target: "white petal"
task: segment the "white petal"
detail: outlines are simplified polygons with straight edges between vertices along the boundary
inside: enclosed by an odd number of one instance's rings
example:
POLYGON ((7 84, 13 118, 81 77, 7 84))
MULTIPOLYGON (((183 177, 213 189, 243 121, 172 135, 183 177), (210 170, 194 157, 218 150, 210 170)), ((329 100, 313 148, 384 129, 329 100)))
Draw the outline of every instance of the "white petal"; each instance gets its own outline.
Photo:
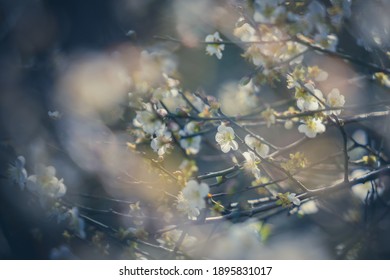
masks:
POLYGON ((231 148, 229 143, 226 142, 221 145, 221 149, 224 153, 228 153, 230 151, 230 147, 231 148))
POLYGON ((232 140, 230 144, 232 149, 235 150, 239 149, 238 148, 238 143, 236 141, 232 140))

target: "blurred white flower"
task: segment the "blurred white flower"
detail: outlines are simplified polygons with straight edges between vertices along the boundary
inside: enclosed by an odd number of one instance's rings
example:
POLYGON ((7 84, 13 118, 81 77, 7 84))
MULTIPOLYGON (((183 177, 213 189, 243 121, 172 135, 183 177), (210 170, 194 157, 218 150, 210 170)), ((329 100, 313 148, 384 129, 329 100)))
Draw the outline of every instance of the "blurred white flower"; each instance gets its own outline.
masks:
POLYGON ((197 96, 193 95, 192 94, 193 100, 192 99, 192 104, 199 112, 203 112, 204 110, 209 108, 209 106, 204 103, 202 99, 197 96))
POLYGON ((295 95, 297 99, 297 106, 302 112, 307 111, 313 111, 319 109, 320 105, 318 100, 323 100, 323 96, 322 92, 318 89, 316 89, 312 83, 306 83, 303 88, 299 87, 296 88, 296 93, 295 95))
MULTIPOLYGON (((207 44, 206 49, 206 53, 211 56, 214 55, 219 59, 223 58, 222 57, 222 51, 224 50, 225 46, 224 44, 207 44)), ((207 35, 205 39, 205 42, 222 42, 222 40, 218 32, 216 32, 213 34, 207 35)))
POLYGON ((189 180, 186 185, 182 191, 184 198, 188 200, 190 204, 202 210, 205 206, 205 200, 204 200, 207 196, 209 192, 209 186, 205 183, 198 183, 198 182, 194 180, 189 180))
POLYGON ((287 197, 291 203, 292 203, 297 206, 299 206, 301 203, 300 199, 296 197, 296 194, 294 193, 290 193, 287 197))
POLYGON ((244 167, 252 173, 256 179, 259 179, 261 177, 261 173, 259 168, 258 168, 257 164, 260 163, 260 159, 251 151, 247 151, 249 152, 244 152, 243 155, 245 159, 244 167))
POLYGON ((249 135, 246 135, 244 140, 246 144, 247 145, 252 149, 254 149, 260 156, 264 158, 265 157, 268 155, 270 149, 268 145, 263 143, 258 139, 248 134, 249 135))
MULTIPOLYGON (((373 75, 373 79, 374 79, 380 83, 382 85, 388 88, 390 88, 390 80, 389 76, 382 72, 378 72, 373 75)), ((390 57, 389 54, 388 56, 390 57)), ((390 52, 389 53, 390 55, 390 52)))
MULTIPOLYGON (((340 94, 339 90, 336 88, 335 88, 331 90, 327 97, 327 104, 331 107, 342 107, 345 103, 345 98, 344 96, 340 94)), ((333 110, 332 113, 339 115, 341 112, 341 110, 333 110)))
MULTIPOLYGON (((180 139, 180 143, 181 147, 185 150, 187 154, 197 154, 199 151, 202 138, 200 135, 196 135, 198 136, 188 137, 180 139)), ((184 129, 179 132, 179 134, 181 137, 191 135, 197 132, 197 123, 195 122, 189 122, 189 123, 185 125, 184 129)))
POLYGON ((145 132, 152 135, 158 130, 159 130, 162 125, 161 121, 158 117, 153 111, 152 106, 150 103, 146 103, 145 105, 144 103, 145 109, 145 110, 136 112, 136 116, 134 120, 133 119, 133 124, 137 127, 141 127, 145 132))
POLYGON ((304 133, 307 137, 312 138, 316 137, 316 135, 325 132, 326 128, 325 126, 320 119, 316 118, 310 118, 306 120, 305 124, 303 124, 299 125, 298 130, 299 132, 304 133))
POLYGON ((156 137, 153 138, 151 142, 151 147, 154 151, 158 153, 159 156, 163 156, 171 146, 172 136, 171 132, 166 128, 165 124, 164 124, 155 132, 156 136, 156 137))
POLYGON ((275 124, 276 122, 275 110, 269 107, 261 113, 261 115, 264 119, 266 122, 268 128, 272 126, 271 125, 275 124))
POLYGON ((312 66, 314 67, 308 67, 307 72, 308 70, 308 75, 309 77, 314 79, 317 82, 321 82, 327 80, 328 76, 328 73, 325 71, 321 69, 317 66, 312 66))
POLYGON ((25 186, 27 179, 27 172, 25 168, 24 169, 25 163, 25 158, 22 156, 18 156, 14 163, 15 164, 10 164, 8 171, 9 178, 14 182, 23 190, 25 186))
POLYGON ((307 46, 300 44, 296 42, 290 42, 290 41, 286 43, 285 51, 280 53, 279 59, 282 61, 289 61, 289 65, 301 64, 304 58, 303 53, 307 50, 307 46), (298 54, 303 54, 298 56, 297 57, 298 54))
POLYGON ((222 124, 218 127, 218 131, 215 137, 215 139, 220 146, 221 146, 221 150, 225 153, 228 153, 232 148, 232 150, 236 150, 238 149, 238 145, 236 141, 234 140, 235 138, 235 134, 233 129, 222 124))
POLYGON ((284 124, 284 127, 289 130, 292 129, 292 128, 294 124, 295 123, 291 120, 286 120, 284 124))
POLYGON ((266 56, 262 53, 262 49, 260 44, 252 44, 246 51, 244 56, 252 61, 252 63, 256 66, 261 66, 265 64, 266 62, 266 56))
POLYGON ((243 113, 241 112, 249 112, 258 106, 259 102, 256 92, 258 92, 259 88, 255 86, 251 78, 249 82, 244 85, 240 84, 235 81, 227 82, 222 85, 219 91, 219 97, 221 105, 222 111, 229 115, 238 115, 243 113))
POLYGON ((181 191, 178 195, 177 200, 177 207, 176 205, 177 210, 186 214, 187 214, 189 220, 195 220, 198 215, 199 217, 200 211, 200 210, 189 203, 189 202, 184 196, 182 192, 181 191))
POLYGON ((307 111, 313 111, 318 109, 319 107, 318 101, 314 97, 308 96, 304 98, 298 98, 297 101, 297 106, 302 112, 307 111))
POLYGON ((255 36, 256 33, 256 31, 250 24, 246 23, 245 23, 240 26, 236 27, 233 32, 233 34, 237 37, 241 39, 239 40, 246 42, 251 41, 255 41, 259 39, 255 36))
POLYGON ((32 175, 27 178, 27 183, 26 185, 28 190, 40 196, 46 196, 50 198, 59 198, 66 194, 66 187, 63 182, 63 179, 59 179, 55 176, 56 174, 56 169, 52 166, 39 166, 36 175, 32 175))
POLYGON ((318 212, 318 208, 316 202, 313 200, 311 200, 301 205, 299 210, 298 213, 301 214, 307 215, 314 214, 318 212))
POLYGON ((205 183, 199 183, 194 180, 190 180, 179 194, 178 198, 177 209, 180 211, 187 213, 190 219, 194 219, 200 214, 200 210, 206 207, 205 199, 209 192, 209 186, 205 183))

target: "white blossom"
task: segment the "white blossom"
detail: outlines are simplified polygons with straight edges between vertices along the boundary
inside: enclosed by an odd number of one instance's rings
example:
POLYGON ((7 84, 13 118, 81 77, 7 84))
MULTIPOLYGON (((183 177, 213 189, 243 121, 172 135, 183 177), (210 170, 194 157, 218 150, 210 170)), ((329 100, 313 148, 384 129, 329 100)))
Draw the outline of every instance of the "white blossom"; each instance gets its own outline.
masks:
POLYGON ((254 149, 260 156, 264 158, 265 157, 268 155, 270 149, 268 145, 263 143, 258 139, 248 134, 249 135, 246 135, 244 140, 246 144, 247 145, 252 149, 254 149))
POLYGON ((157 136, 153 138, 151 142, 151 147, 154 151, 158 153, 159 156, 163 156, 171 146, 172 136, 171 132, 166 128, 165 124, 164 124, 155 132, 156 135, 157 136))
POLYGON ((243 155, 245 159, 244 167, 252 173, 256 179, 259 179, 261 177, 261 173, 259 168, 258 168, 257 164, 260 163, 260 159, 251 151, 247 151, 249 152, 244 152, 243 155))
MULTIPOLYGON (((224 44, 207 44, 206 51, 207 54, 211 56, 214 55, 219 59, 223 58, 222 57, 222 51, 224 50, 225 46, 224 44)), ((216 32, 213 34, 207 35, 205 39, 205 42, 221 42, 222 40, 218 32, 216 32)))
POLYGON ((55 176, 56 174, 56 169, 52 166, 39 166, 37 170, 37 174, 35 175, 28 176, 26 185, 28 190, 41 196, 52 198, 59 198, 66 194, 66 187, 63 182, 63 179, 59 179, 55 176))
POLYGON ((251 78, 251 80, 247 84, 243 85, 236 82, 227 82, 223 84, 219 91, 219 98, 223 112, 229 115, 238 115, 243 113, 241 112, 251 111, 258 106, 258 97, 255 93, 259 91, 259 88, 255 86, 251 78))
POLYGON ((158 117, 153 111, 152 106, 150 103, 146 103, 145 105, 144 103, 145 109, 145 110, 136 112, 136 116, 134 120, 133 119, 133 124, 137 127, 141 127, 145 132, 151 135, 155 133, 158 129, 159 130, 162 125, 161 121, 158 117))
POLYGON ((177 204, 177 210, 187 213, 190 219, 194 219, 200 214, 200 210, 206 207, 205 199, 209 192, 209 186, 205 183, 199 183, 194 180, 190 180, 179 194, 177 204))
MULTIPOLYGON (((187 154, 197 154, 199 151, 202 137, 199 135, 196 136, 188 137, 180 139, 180 144, 182 148, 186 150, 187 154)), ((197 123, 195 122, 189 122, 189 123, 185 125, 184 129, 179 132, 179 134, 181 137, 191 135, 197 132, 197 123)))
POLYGON ((295 123, 291 120, 286 120, 284 124, 284 127, 288 130, 292 129, 292 128, 294 124, 295 123))
POLYGON ((261 113, 261 115, 264 119, 268 128, 272 126, 271 125, 275 124, 276 122, 275 110, 269 107, 261 113))
POLYGON ((325 126, 320 119, 316 118, 310 118, 303 124, 299 125, 298 130, 299 132, 304 133, 307 137, 312 138, 316 137, 316 135, 325 132, 326 128, 325 126))
POLYGON ((241 39, 239 40, 246 42, 251 41, 255 41, 259 39, 254 35, 256 35, 256 31, 250 24, 246 23, 245 23, 240 26, 236 27, 233 32, 233 34, 237 37, 241 39))
POLYGON ((262 52, 261 50, 261 46, 258 44, 253 44, 246 50, 245 55, 245 57, 249 58, 255 66, 261 66, 265 64, 265 56, 262 52))
POLYGON ((303 88, 299 87, 297 88, 298 94, 296 94, 297 100, 297 106, 302 112, 307 111, 313 111, 319 109, 320 105, 319 100, 323 101, 323 96, 322 92, 318 89, 316 89, 312 83, 306 83, 303 88))
POLYGON ((319 104, 317 99, 315 97, 311 96, 307 95, 309 96, 298 98, 297 101, 297 106, 302 112, 307 111, 314 111, 318 109, 319 108, 319 104))
MULTIPOLYGON (((336 88, 335 88, 331 90, 327 97, 327 104, 331 107, 342 107, 345 103, 345 98, 344 96, 340 94, 339 90, 336 88)), ((333 110, 332 113, 339 115, 341 112, 341 110, 333 110)))
POLYGON ((315 79, 315 81, 319 82, 327 80, 328 76, 328 73, 326 71, 320 70, 317 74, 314 79, 315 79))
POLYGON ((298 213, 301 214, 308 215, 317 213, 318 211, 317 203, 313 200, 311 200, 301 205, 299 210, 298 213))
POLYGON ((238 149, 238 145, 236 141, 234 140, 235 138, 235 134, 233 129, 222 124, 218 127, 218 131, 215 137, 215 139, 220 146, 221 146, 221 150, 225 153, 228 153, 232 148, 232 150, 236 150, 238 149))

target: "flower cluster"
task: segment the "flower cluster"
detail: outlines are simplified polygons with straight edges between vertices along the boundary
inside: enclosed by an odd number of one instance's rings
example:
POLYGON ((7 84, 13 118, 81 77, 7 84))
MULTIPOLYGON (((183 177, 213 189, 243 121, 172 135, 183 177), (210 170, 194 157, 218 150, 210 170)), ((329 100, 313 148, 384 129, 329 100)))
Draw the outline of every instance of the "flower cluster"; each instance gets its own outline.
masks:
POLYGON ((302 120, 303 123, 298 127, 298 131, 305 134, 308 138, 314 138, 318 134, 324 133, 326 129, 324 122, 326 115, 332 114, 339 115, 341 112, 341 108, 345 105, 345 100, 344 96, 340 94, 339 90, 335 88, 330 91, 325 98, 321 90, 317 88, 315 83, 324 81, 328 78, 328 73, 316 66, 306 68, 301 66, 296 66, 292 72, 287 75, 287 84, 289 89, 294 89, 295 93, 296 105, 301 112, 305 112, 316 111, 316 114, 305 116, 302 120), (326 110, 329 108, 339 108, 336 110, 326 110))
POLYGON ((199 127, 197 123, 195 122, 190 122, 185 125, 184 130, 180 130, 179 134, 181 137, 180 143, 181 147, 185 150, 187 154, 191 155, 192 154, 196 154, 200 151, 202 137, 199 135, 193 135, 199 132, 199 127))
POLYGON ((55 167, 51 166, 47 166, 39 165, 36 170, 36 174, 28 175, 25 165, 26 162, 24 156, 18 156, 14 164, 10 165, 8 172, 10 179, 19 186, 22 190, 25 188, 29 191, 37 196, 42 204, 48 199, 55 199, 60 198, 66 194, 67 189, 62 179, 58 179, 56 176, 56 171, 55 167))
POLYGON ((56 176, 56 169, 52 166, 39 166, 37 169, 36 174, 30 175, 27 179, 26 186, 29 191, 36 194, 41 198, 47 197, 48 198, 59 198, 65 195, 66 191, 66 187, 63 182, 63 179, 58 179, 56 176))
MULTIPOLYGON (((234 31, 233 34, 238 37, 245 43, 251 42, 247 46, 244 56, 246 58, 257 67, 263 67, 265 70, 270 69, 277 64, 282 65, 284 61, 291 65, 298 64, 302 61, 303 57, 301 54, 306 50, 306 46, 293 41, 289 41, 287 33, 278 27, 261 24, 257 27, 253 27, 242 18, 240 18, 234 31)), ((255 15, 260 15, 259 13, 255 13, 255 15)))

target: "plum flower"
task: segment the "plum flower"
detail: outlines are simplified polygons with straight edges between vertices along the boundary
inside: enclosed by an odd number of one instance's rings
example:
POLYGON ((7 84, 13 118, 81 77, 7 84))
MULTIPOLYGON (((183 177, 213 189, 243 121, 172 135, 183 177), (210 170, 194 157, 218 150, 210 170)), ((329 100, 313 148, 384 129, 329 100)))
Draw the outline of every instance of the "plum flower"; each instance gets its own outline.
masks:
POLYGON ((298 197, 297 198, 295 193, 291 193, 287 195, 288 200, 296 206, 299 206, 301 203, 300 199, 298 197))
POLYGON ((260 156, 264 158, 265 157, 268 155, 270 149, 268 145, 261 142, 261 141, 254 137, 248 134, 249 135, 246 135, 244 140, 246 145, 248 145, 250 148, 255 150, 260 156))
POLYGON ((245 159, 244 167, 248 170, 251 171, 255 178, 258 179, 261 177, 260 169, 258 168, 257 164, 260 163, 260 159, 251 151, 247 151, 249 152, 244 152, 243 155, 245 159))
MULTIPOLYGON (((340 94, 339 90, 336 88, 335 88, 331 90, 327 97, 327 104, 331 107, 342 107, 345 103, 345 98, 344 96, 340 94)), ((333 110, 334 111, 330 111, 338 116, 341 112, 341 110, 333 110)))
POLYGON ((8 171, 9 176, 12 181, 14 182, 23 190, 25 186, 27 179, 27 172, 25 168, 24 169, 25 162, 25 158, 22 156, 18 156, 14 164, 10 164, 8 171))
POLYGON ((55 176, 56 174, 56 170, 53 166, 49 166, 45 167, 44 166, 40 166, 37 171, 37 175, 32 175, 28 177, 26 185, 28 190, 41 196, 52 198, 59 198, 66 194, 66 187, 63 182, 63 179, 59 179, 55 176))
POLYGON ((315 88, 313 84, 309 83, 306 83, 303 88, 301 87, 297 87, 296 90, 295 96, 297 99, 297 106, 302 112, 307 111, 311 111, 319 109, 320 105, 318 101, 323 99, 323 95, 321 91, 320 90, 315 88), (309 91, 314 94, 313 95, 308 92, 309 91))
POLYGON ((275 124, 276 122, 275 110, 269 107, 261 113, 261 115, 264 119, 268 128, 272 126, 271 125, 275 124))
MULTIPOLYGON (((223 58, 222 57, 222 51, 224 50, 225 46, 224 44, 207 44, 206 51, 207 54, 211 56, 214 55, 219 59, 223 58)), ((205 39, 205 42, 222 42, 222 40, 218 32, 216 32, 213 34, 207 35, 205 39)))
MULTIPOLYGON (((198 136, 186 137, 185 137, 180 140, 180 144, 183 149, 185 149, 186 153, 189 154, 196 154, 199 152, 200 148, 201 141, 202 139, 200 135, 196 135, 198 136)), ((184 129, 179 132, 180 136, 186 136, 191 135, 197 132, 197 123, 195 122, 189 122, 189 123, 185 125, 184 129)))
POLYGON ((155 132, 156 136, 156 137, 152 139, 151 146, 151 147, 154 151, 158 153, 159 156, 163 156, 171 146, 172 136, 171 132, 166 128, 165 124, 160 127, 160 129, 155 132))
POLYGON ((200 215, 200 210, 206 207, 205 199, 209 192, 209 186, 205 183, 199 183, 194 180, 189 180, 183 190, 179 194, 177 202, 177 210, 187 213, 189 218, 193 219, 200 215))
POLYGON ((136 112, 136 116, 133 122, 133 124, 137 127, 142 127, 143 130, 147 133, 152 135, 154 133, 158 130, 159 130, 162 125, 161 121, 158 117, 153 111, 152 106, 150 103, 146 103, 145 105, 144 103, 145 109, 145 110, 136 112))
POLYGON ((327 80, 328 76, 328 73, 325 71, 321 69, 317 66, 314 66, 310 67, 310 65, 307 70, 308 74, 308 77, 313 79, 318 82, 321 82, 327 80))
POLYGON ((326 128, 324 124, 322 123, 320 119, 316 118, 310 118, 303 124, 299 125, 298 130, 299 132, 304 133, 307 137, 312 138, 316 137, 316 135, 321 133, 325 132, 326 128))
POLYGON ((245 23, 240 26, 236 27, 233 32, 233 33, 236 37, 240 38, 240 40, 245 42, 250 41, 254 41, 258 39, 255 35, 256 34, 256 30, 249 24, 247 23, 245 23))
POLYGON ((220 146, 221 146, 221 150, 225 153, 228 153, 232 148, 232 150, 236 150, 238 149, 238 145, 236 141, 234 140, 235 138, 235 134, 233 129, 222 124, 218 127, 218 131, 215 137, 215 139, 220 146))

